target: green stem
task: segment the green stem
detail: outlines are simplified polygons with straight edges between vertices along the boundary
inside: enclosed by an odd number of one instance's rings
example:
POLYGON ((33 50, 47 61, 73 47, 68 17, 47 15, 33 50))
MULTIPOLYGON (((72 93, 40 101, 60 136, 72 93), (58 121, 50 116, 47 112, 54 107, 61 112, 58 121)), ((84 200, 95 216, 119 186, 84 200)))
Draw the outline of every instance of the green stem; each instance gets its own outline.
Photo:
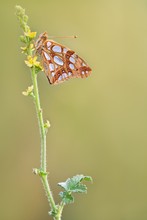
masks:
POLYGON ((47 175, 42 175, 41 177, 44 188, 48 199, 48 201, 52 209, 52 211, 56 211, 56 207, 52 194, 49 184, 47 177, 47 175))
POLYGON ((37 75, 35 72, 35 67, 33 67, 32 70, 32 77, 34 92, 34 99, 36 110, 38 121, 39 128, 41 140, 41 162, 40 166, 42 171, 45 172, 46 172, 46 131, 44 127, 43 115, 42 110, 40 103, 39 92, 38 90, 37 75))
POLYGON ((35 67, 33 66, 31 70, 32 79, 34 91, 34 102, 35 104, 38 121, 40 133, 41 141, 41 160, 40 175, 48 200, 51 207, 52 211, 56 211, 56 207, 51 191, 47 177, 46 168, 46 131, 44 126, 43 115, 40 102, 38 87, 37 78, 37 74, 35 72, 35 67))

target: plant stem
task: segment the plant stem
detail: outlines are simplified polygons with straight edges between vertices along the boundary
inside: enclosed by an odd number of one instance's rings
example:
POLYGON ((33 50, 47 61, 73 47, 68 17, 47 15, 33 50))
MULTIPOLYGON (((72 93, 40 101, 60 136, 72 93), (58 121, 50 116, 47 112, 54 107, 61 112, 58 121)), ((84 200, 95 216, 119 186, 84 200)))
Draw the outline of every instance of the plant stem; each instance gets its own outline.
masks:
POLYGON ((40 103, 39 93, 38 88, 37 78, 37 74, 35 72, 35 67, 32 67, 32 77, 34 92, 34 101, 36 109, 36 110, 38 121, 39 128, 41 140, 41 162, 40 167, 43 172, 46 172, 46 132, 44 126, 43 116, 42 109, 40 103))
MULTIPOLYGON (((33 82, 34 94, 34 102, 35 104, 38 121, 39 128, 40 132, 41 142, 41 160, 40 171, 40 175, 45 191, 50 205, 53 212, 54 211, 55 213, 56 209, 56 205, 50 188, 47 176, 46 167, 46 131, 44 125, 43 115, 41 106, 40 101, 38 87, 37 79, 37 75, 35 72, 35 67, 33 66, 31 70, 32 82, 33 82)), ((58 220, 57 217, 56 220, 58 220)))

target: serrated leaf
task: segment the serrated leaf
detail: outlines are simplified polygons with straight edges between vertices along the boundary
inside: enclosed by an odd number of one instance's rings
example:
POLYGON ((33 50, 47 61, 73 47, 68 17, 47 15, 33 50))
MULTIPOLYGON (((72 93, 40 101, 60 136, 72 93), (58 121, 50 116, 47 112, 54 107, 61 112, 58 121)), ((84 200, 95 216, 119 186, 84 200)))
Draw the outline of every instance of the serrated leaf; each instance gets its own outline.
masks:
POLYGON ((76 183, 74 184, 79 183, 86 177, 83 175, 78 175, 74 176, 70 179, 75 182, 76 183))
POLYGON ((64 190, 64 191, 59 193, 60 197, 62 198, 62 202, 66 204, 73 203, 74 201, 74 197, 70 194, 75 193, 86 193, 87 191, 87 186, 81 182, 84 180, 87 181, 92 181, 92 178, 89 176, 80 175, 76 175, 76 176, 71 177, 73 178, 69 178, 64 182, 58 183, 58 185, 62 187, 64 190))
POLYGON ((78 175, 77 175, 71 178, 69 178, 64 182, 58 183, 58 185, 62 187, 62 189, 63 187, 65 191, 75 192, 79 192, 83 193, 87 192, 87 188, 86 185, 80 183, 84 180, 87 181, 92 181, 92 179, 90 176, 78 175))
POLYGON ((74 201, 74 197, 70 194, 75 193, 86 193, 87 191, 87 186, 81 182, 84 181, 92 181, 92 178, 89 176, 80 175, 76 175, 76 176, 71 177, 73 178, 68 178, 65 182, 61 182, 57 184, 62 187, 64 190, 64 191, 59 193, 60 197, 62 198, 62 202, 66 204, 73 203, 74 201))
POLYGON ((64 191, 65 192, 60 192, 59 194, 62 199, 62 202, 66 204, 69 204, 74 202, 74 197, 70 194, 68 192, 64 191))
POLYGON ((82 175, 77 175, 72 177, 71 180, 75 182, 75 183, 79 183, 84 180, 85 181, 92 181, 92 178, 89 176, 85 176, 81 174, 82 175))
POLYGON ((77 185, 71 189, 71 192, 80 193, 86 193, 87 192, 87 188, 86 185, 82 184, 79 184, 77 185))
POLYGON ((57 184, 63 188, 63 189, 67 190, 67 182, 68 181, 59 183, 57 184))

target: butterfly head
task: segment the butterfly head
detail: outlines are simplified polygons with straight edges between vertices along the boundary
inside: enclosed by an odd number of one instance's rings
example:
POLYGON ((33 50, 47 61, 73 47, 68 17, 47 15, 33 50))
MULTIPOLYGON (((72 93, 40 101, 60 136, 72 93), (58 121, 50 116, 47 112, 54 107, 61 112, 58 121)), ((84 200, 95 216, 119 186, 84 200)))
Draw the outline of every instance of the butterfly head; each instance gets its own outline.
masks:
POLYGON ((47 32, 43 32, 45 33, 40 34, 38 39, 37 40, 35 44, 36 52, 39 54, 41 54, 43 47, 44 43, 48 38, 47 32))

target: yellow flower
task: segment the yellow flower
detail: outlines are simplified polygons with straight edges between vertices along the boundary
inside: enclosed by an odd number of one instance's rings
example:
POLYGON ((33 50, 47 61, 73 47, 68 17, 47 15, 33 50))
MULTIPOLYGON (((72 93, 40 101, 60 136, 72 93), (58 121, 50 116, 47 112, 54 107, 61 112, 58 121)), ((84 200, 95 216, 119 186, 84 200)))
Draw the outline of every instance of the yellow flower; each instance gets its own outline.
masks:
POLYGON ((37 33, 38 32, 33 32, 29 31, 25 33, 25 36, 29 37, 31 39, 35 38, 37 33))
POLYGON ((27 65, 29 67, 34 67, 32 66, 40 67, 41 66, 39 61, 37 61, 37 56, 31 57, 33 56, 28 56, 26 61, 25 59, 26 66, 27 65))

